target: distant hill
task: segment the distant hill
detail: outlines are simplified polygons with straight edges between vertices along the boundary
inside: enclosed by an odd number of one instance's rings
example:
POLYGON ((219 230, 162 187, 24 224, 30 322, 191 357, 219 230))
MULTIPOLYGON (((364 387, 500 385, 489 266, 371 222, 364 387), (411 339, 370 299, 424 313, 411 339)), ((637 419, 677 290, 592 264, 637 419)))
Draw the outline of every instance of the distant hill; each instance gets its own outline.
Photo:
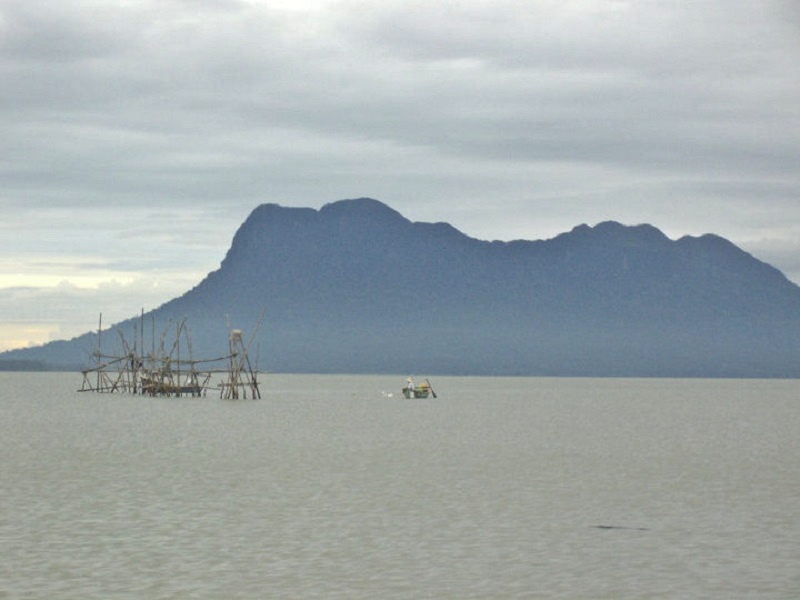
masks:
MULTIPOLYGON (((226 321, 249 335, 265 305, 266 318, 250 352, 258 353, 260 369, 283 372, 599 376, 730 377, 800 377, 800 289, 777 270, 717 236, 686 237, 673 241, 651 225, 626 226, 613 222, 579 226, 550 240, 491 242, 470 238, 446 223, 413 223, 383 203, 366 198, 331 203, 318 210, 265 204, 256 208, 239 229, 220 267, 191 290, 144 316, 147 337, 186 317, 192 336, 194 356, 217 357, 226 350, 226 321)), ((44 361, 53 367, 84 361, 97 342, 92 332, 72 340, 0 354, 0 360, 44 361)), ((131 341, 138 316, 117 325, 131 341)), ((102 337, 111 345, 120 337, 112 332, 102 337)))

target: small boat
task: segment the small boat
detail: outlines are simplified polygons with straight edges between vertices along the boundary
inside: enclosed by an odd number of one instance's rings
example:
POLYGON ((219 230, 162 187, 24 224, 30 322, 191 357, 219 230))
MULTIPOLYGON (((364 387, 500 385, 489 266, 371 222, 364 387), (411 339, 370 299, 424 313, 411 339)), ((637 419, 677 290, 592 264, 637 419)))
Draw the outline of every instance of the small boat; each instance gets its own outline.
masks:
POLYGON ((415 398, 428 398, 431 393, 435 399, 437 396, 432 387, 427 379, 421 385, 415 385, 412 378, 410 376, 406 381, 406 385, 402 390, 403 396, 408 399, 415 398))

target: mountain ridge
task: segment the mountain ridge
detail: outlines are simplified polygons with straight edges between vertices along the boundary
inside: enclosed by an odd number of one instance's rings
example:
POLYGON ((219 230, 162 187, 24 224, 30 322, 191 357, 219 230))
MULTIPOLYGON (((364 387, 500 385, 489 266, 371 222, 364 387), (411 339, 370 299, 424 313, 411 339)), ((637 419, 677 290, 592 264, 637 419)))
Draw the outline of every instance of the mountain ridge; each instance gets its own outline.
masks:
MULTIPOLYGON (((548 240, 485 241, 471 238, 447 223, 415 223, 376 199, 360 198, 329 203, 318 210, 267 204, 256 207, 238 229, 220 265, 193 288, 145 315, 161 324, 187 317, 197 355, 216 356, 226 340, 225 314, 237 328, 251 328, 264 305, 268 314, 259 340, 262 369, 291 372, 408 373, 511 375, 718 377, 797 377, 800 373, 800 289, 779 271, 715 234, 672 240, 651 224, 625 225, 609 220, 593 226, 581 224, 548 240)), ((84 356, 94 336, 90 332, 71 341, 0 354, 0 359, 37 360, 63 365, 70 354, 84 356)), ((116 325, 130 340, 136 317, 116 325)))

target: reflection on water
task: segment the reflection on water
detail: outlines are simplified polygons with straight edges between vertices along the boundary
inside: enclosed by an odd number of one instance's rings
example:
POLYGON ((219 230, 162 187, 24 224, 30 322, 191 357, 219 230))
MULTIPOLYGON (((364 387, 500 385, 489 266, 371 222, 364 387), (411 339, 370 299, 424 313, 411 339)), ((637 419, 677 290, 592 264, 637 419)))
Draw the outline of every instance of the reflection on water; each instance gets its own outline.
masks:
POLYGON ((402 377, 271 376, 264 379, 263 400, 223 401, 216 398, 155 398, 73 393, 79 383, 72 374, 0 374, 2 456, 0 598, 733 598, 796 598, 800 589, 800 497, 796 483, 800 480, 800 381, 434 378, 438 399, 406 400, 399 396, 402 377))

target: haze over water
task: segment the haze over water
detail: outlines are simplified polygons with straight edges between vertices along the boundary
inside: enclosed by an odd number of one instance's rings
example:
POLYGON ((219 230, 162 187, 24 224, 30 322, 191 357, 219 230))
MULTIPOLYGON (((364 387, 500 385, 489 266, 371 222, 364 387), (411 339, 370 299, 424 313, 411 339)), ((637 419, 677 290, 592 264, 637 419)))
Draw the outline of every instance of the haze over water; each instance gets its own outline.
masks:
POLYGON ((403 376, 263 376, 262 400, 223 401, 216 398, 157 398, 77 393, 81 376, 68 373, 0 373, 0 436, 2 484, 0 491, 0 598, 615 598, 797 598, 800 594, 800 383, 796 380, 684 380, 430 377, 439 399, 407 400, 399 396, 403 376))

